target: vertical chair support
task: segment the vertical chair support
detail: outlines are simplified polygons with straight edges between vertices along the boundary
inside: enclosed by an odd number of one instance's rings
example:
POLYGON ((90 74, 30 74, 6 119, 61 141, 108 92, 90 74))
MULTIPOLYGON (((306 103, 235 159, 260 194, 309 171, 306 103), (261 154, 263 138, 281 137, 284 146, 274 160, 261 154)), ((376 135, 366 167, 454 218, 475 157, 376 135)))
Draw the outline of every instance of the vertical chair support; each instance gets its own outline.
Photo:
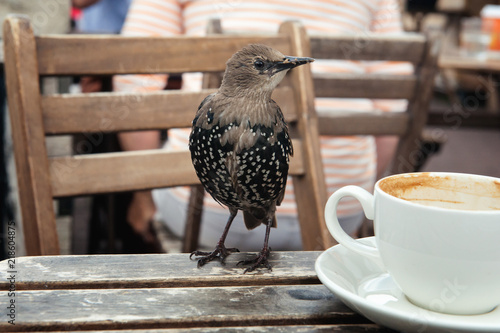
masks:
MULTIPOLYGON (((182 252, 190 253, 198 248, 200 230, 202 221, 204 197, 205 193, 204 187, 201 185, 191 186, 191 190, 185 227, 184 238, 182 245, 182 252)), ((205 73, 203 76, 203 84, 202 88, 217 88, 220 86, 222 77, 217 73, 205 73)), ((220 20, 210 20, 207 29, 207 35, 216 34, 222 34, 222 29, 220 20)))
POLYGON ((434 85, 433 83, 437 68, 438 54, 441 48, 440 39, 429 37, 425 43, 424 53, 421 64, 420 74, 421 78, 415 88, 415 93, 412 100, 409 101, 410 106, 408 111, 409 115, 409 120, 408 131, 400 138, 395 156, 390 167, 390 174, 414 172, 416 163, 421 153, 421 138, 422 132, 427 122, 429 105, 432 97, 434 85))
POLYGON ((35 38, 30 24, 26 21, 16 17, 6 21, 4 26, 5 52, 5 67, 7 80, 7 94, 10 106, 10 116, 13 136, 15 160, 17 165, 17 174, 20 200, 27 253, 34 255, 42 255, 59 254, 59 244, 56 229, 48 167, 48 162, 40 101, 41 99, 39 82, 29 78, 38 77, 38 64, 36 54, 35 38))
MULTIPOLYGON (((303 141, 305 175, 293 176, 293 182, 302 236, 303 250, 319 250, 324 249, 336 243, 327 230, 324 218, 324 209, 327 198, 327 192, 320 150, 318 119, 314 107, 314 90, 311 72, 309 66, 300 66, 290 72, 295 93, 298 117, 297 128, 303 141)), ((279 32, 287 34, 291 37, 291 52, 293 56, 302 57, 308 57, 310 50, 309 40, 304 27, 297 22, 286 22, 281 25, 279 32)))

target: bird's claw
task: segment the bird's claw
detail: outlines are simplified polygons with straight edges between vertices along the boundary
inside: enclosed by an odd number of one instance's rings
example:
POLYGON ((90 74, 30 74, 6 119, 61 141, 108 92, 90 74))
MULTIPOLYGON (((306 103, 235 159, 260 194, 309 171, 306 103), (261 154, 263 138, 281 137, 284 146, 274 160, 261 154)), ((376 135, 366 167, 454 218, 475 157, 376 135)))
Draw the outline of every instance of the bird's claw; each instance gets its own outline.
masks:
POLYGON ((272 271, 272 267, 268 261, 268 257, 270 253, 270 249, 263 249, 259 255, 252 259, 239 261, 236 265, 251 265, 251 266, 245 269, 243 273, 244 274, 248 272, 251 272, 258 268, 263 266, 264 267, 271 271, 272 271))
POLYGON ((194 251, 191 253, 189 258, 192 259, 193 256, 203 256, 198 259, 197 267, 199 268, 211 261, 215 259, 220 260, 221 264, 225 265, 225 259, 233 252, 239 252, 238 248, 226 248, 224 245, 220 246, 218 245, 213 252, 198 251, 194 251))

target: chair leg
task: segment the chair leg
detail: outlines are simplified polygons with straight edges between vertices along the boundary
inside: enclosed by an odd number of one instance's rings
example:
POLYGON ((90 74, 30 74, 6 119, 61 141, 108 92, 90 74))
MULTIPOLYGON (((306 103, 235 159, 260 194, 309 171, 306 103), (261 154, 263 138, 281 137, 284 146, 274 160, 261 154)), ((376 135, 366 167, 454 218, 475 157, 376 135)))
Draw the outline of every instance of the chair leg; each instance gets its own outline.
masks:
POLYGON ((182 252, 189 253, 196 250, 198 246, 199 236, 201 224, 201 220, 203 211, 204 189, 202 185, 191 186, 191 191, 186 222, 185 229, 184 238, 182 246, 182 252))
MULTIPOLYGON (((191 191, 186 222, 183 242, 182 247, 182 252, 189 253, 197 250, 203 210, 203 203, 205 191, 202 185, 191 186, 191 191)), ((222 81, 222 73, 205 73, 203 76, 203 82, 202 86, 204 89, 211 88, 215 88, 219 87, 222 81)), ((207 35, 216 34, 222 34, 222 27, 219 19, 213 19, 208 22, 206 31, 207 35)))
POLYGON ((366 218, 365 217, 362 224, 360 227, 357 232, 357 237, 360 238, 369 237, 374 236, 373 221, 371 221, 366 218))

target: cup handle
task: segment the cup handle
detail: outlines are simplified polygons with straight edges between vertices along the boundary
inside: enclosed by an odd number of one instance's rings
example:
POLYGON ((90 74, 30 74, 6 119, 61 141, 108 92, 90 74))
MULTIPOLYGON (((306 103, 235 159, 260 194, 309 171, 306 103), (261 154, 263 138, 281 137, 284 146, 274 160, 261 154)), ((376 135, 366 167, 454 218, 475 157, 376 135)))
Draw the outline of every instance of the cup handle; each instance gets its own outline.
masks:
POLYGON ((325 217, 327 228, 338 243, 355 252, 371 258, 380 258, 379 250, 375 247, 369 246, 355 240, 344 231, 340 225, 337 214, 337 207, 340 200, 346 196, 351 196, 357 199, 361 204, 365 214, 368 219, 373 220, 374 216, 374 199, 373 195, 362 188, 357 186, 349 185, 348 186, 342 187, 330 196, 325 207, 325 217))

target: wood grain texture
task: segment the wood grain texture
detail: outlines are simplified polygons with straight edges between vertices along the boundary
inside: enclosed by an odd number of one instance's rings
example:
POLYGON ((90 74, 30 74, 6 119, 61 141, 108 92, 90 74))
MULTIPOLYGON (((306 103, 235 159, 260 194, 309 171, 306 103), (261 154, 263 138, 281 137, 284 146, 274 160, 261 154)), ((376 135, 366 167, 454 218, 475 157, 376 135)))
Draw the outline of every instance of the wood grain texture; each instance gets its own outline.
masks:
POLYGON ((319 114, 319 130, 321 135, 337 135, 341 136, 346 135, 395 135, 402 136, 407 132, 409 124, 409 114, 406 112, 364 112, 342 111, 338 111, 334 113, 319 114))
POLYGON ((115 192, 133 190, 139 190, 174 186, 199 184, 199 181, 193 168, 189 151, 170 152, 162 150, 144 150, 124 152, 80 155, 51 158, 50 163, 50 169, 52 184, 52 192, 55 197, 115 192))
MULTIPOLYGON (((0 321, 0 331, 87 331, 144 332, 148 329, 160 329, 164 332, 333 332, 390 332, 350 310, 318 280, 313 266, 320 252, 295 252, 272 252, 269 258, 274 270, 264 270, 242 274, 243 267, 237 265, 238 261, 254 257, 256 253, 233 253, 227 259, 225 266, 217 262, 211 262, 201 268, 196 268, 196 260, 189 260, 189 254, 109 255, 87 256, 49 256, 16 258, 16 326, 0 321)), ((6 293, 9 288, 9 261, 5 260, 0 263, 0 293, 6 293)))
POLYGON ((406 33, 403 35, 395 35, 391 36, 366 33, 367 34, 355 35, 330 34, 310 35, 311 51, 312 57, 319 59, 371 60, 406 61, 414 63, 420 63, 423 58, 425 46, 425 36, 418 34, 406 33))
POLYGON ((43 96, 42 105, 45 133, 50 134, 60 134, 94 132, 111 132, 129 130, 165 129, 172 128, 190 127, 198 106, 204 98, 216 90, 206 90, 195 93, 190 93, 175 91, 163 91, 147 93, 108 93, 68 94, 43 96))
MULTIPOLYGON (((232 286, 273 285, 301 284, 306 285, 320 283, 314 269, 314 262, 321 252, 284 252, 272 251, 270 258, 270 262, 273 267, 272 271, 265 270, 249 274, 242 274, 242 266, 237 266, 238 262, 256 254, 250 253, 233 253, 227 258, 225 267, 217 261, 208 263, 201 268, 197 268, 197 261, 189 259, 189 254, 164 254, 120 255, 37 257, 28 257, 16 258, 16 270, 21 273, 17 275, 16 290, 78 289, 153 288, 232 286)), ((7 290, 9 286, 7 260, 0 262, 0 290, 7 290)))
POLYGON ((249 44, 256 43, 271 45, 285 54, 289 54, 287 37, 272 35, 251 36, 234 38, 229 36, 184 37, 151 37, 147 38, 110 35, 48 35, 36 38, 36 49, 38 56, 38 68, 41 75, 101 75, 112 74, 208 72, 224 71, 226 61, 238 50, 249 44), (96 50, 106 50, 106 52, 96 52, 96 50), (54 56, 54 50, 57 50, 57 57, 54 56))
POLYGON ((41 330, 128 329, 210 327, 265 325, 322 324, 369 324, 368 320, 354 313, 339 300, 324 285, 287 285, 283 286, 187 288, 116 289, 92 290, 41 290, 19 291, 15 294, 20 316, 14 327, 5 321, 0 322, 0 330, 5 331, 13 330, 24 331, 36 329, 41 330))
MULTIPOLYGON (((373 324, 330 324, 332 325, 325 324, 321 325, 315 325, 273 326, 254 326, 254 325, 235 327, 237 326, 227 327, 212 327, 167 329, 155 329, 154 332, 163 333, 234 333, 232 332, 240 333, 328 333, 335 332, 358 333, 393 333, 393 330, 381 328, 380 326, 373 324)), ((145 329, 132 330, 126 329, 124 330, 110 330, 105 332, 110 333, 151 333, 151 330, 145 329)), ((102 332, 90 330, 85 332, 90 333, 102 332)))
MULTIPOLYGON (((58 197, 148 189, 200 184, 192 164, 190 153, 187 148, 183 151, 149 150, 109 153, 77 155, 51 158, 49 167, 52 186, 52 196, 58 197)), ((295 153, 291 160, 290 174, 295 175, 304 174, 303 143, 299 140, 293 140, 295 153)))
MULTIPOLYGON (((270 260, 274 270, 242 274, 242 268, 236 265, 238 261, 256 255, 248 253, 236 253, 229 256, 225 266, 213 261, 199 270, 187 254, 125 255, 37 257, 17 258, 16 268, 20 273, 16 285, 16 302, 19 315, 15 328, 3 321, 0 325, 2 332, 13 328, 19 331, 32 330, 83 330, 169 328, 286 325, 302 324, 323 325, 370 324, 368 320, 352 312, 318 281, 314 269, 314 262, 320 252, 272 252, 270 260)), ((7 290, 7 260, 0 263, 0 287, 7 290)))
POLYGON ((204 186, 200 184, 191 186, 190 190, 190 194, 188 204, 187 214, 186 221, 184 229, 184 239, 183 239, 181 251, 185 253, 190 253, 198 249, 200 232, 204 207, 205 191, 204 186))
MULTIPOLYGON (((171 91, 163 91, 144 93, 100 93, 78 94, 59 94, 43 96, 41 102, 43 113, 43 121, 46 134, 69 134, 73 133, 108 132, 178 128, 190 127, 198 106, 205 97, 217 90, 213 89, 206 89, 199 92, 171 91)), ((276 90, 273 96, 282 109, 288 122, 297 121, 296 108, 290 97, 293 92, 290 87, 283 87, 276 90)))
POLYGON ((388 99, 411 99, 414 95, 417 82, 417 78, 413 75, 383 75, 363 74, 359 75, 355 74, 315 74, 314 78, 315 96, 320 97, 351 98, 365 98, 388 99))
POLYGON ((27 253, 35 255, 46 254, 59 254, 59 245, 52 202, 50 182, 48 171, 48 160, 44 136, 40 102, 40 90, 37 72, 37 61, 35 57, 35 42, 32 29, 27 20, 16 17, 10 17, 4 21, 5 63, 7 93, 13 140, 22 218, 26 249, 27 253))
MULTIPOLYGON (((318 120, 314 105, 314 94, 311 70, 309 66, 301 66, 292 70, 289 75, 292 86, 295 92, 295 97, 294 101, 297 107, 298 119, 292 130, 296 131, 302 139, 303 146, 304 174, 292 177, 299 221, 301 227, 302 245, 304 250, 318 250, 325 249, 336 243, 326 228, 323 212, 327 197, 327 193, 320 148, 318 125, 318 120)), ((292 36, 291 42, 293 55, 299 57, 309 57, 310 45, 304 28, 295 22, 286 22, 280 28, 280 33, 287 33, 292 36)))

